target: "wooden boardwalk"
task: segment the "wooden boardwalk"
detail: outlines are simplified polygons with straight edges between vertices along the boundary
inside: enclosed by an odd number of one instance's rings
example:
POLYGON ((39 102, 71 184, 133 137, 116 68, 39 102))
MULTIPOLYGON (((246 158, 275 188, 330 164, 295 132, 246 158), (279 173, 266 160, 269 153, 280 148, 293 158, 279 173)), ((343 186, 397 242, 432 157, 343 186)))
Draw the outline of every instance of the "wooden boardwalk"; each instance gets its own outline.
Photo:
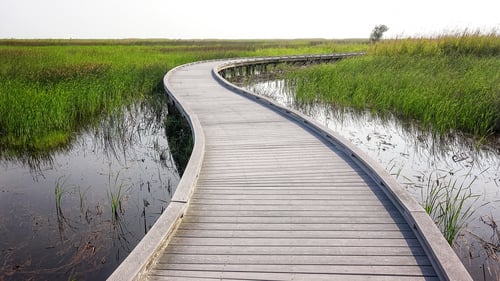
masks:
POLYGON ((165 79, 167 89, 184 113, 189 118, 195 132, 196 143, 192 158, 171 205, 156 225, 109 280, 408 280, 472 280, 430 220, 416 203, 377 167, 361 153, 330 132, 324 133, 322 127, 292 111, 269 108, 267 100, 259 99, 255 102, 218 82, 211 69, 221 65, 220 60, 183 66, 169 73, 165 79))

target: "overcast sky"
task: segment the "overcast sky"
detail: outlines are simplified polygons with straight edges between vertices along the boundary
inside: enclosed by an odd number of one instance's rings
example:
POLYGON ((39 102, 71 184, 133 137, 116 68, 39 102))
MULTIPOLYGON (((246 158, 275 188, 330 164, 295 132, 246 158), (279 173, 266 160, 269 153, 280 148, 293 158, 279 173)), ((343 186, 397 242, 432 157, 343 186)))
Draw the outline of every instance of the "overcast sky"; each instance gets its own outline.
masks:
POLYGON ((390 28, 385 37, 403 36, 430 35, 446 31, 462 30, 467 27, 474 29, 480 28, 491 30, 500 28, 500 0, 477 0, 473 1, 453 0, 416 0, 410 1, 398 0, 346 0, 342 1, 322 0, 243 0, 112 0, 0 0, 0 38, 167 38, 176 39, 207 38, 232 39, 269 38, 367 38, 375 25, 386 24, 390 28))

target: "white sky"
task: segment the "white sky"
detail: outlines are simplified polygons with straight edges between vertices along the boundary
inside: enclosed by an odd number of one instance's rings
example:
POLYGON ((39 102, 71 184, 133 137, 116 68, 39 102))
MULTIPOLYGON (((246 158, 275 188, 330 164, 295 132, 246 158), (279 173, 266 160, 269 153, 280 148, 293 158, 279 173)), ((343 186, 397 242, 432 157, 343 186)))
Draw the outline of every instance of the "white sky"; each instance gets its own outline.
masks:
POLYGON ((403 36, 430 35, 450 31, 462 30, 466 27, 500 31, 500 0, 477 0, 473 1, 455 0, 346 0, 342 1, 326 0, 243 0, 115 0, 0 0, 0 38, 162 38, 181 39, 204 38, 235 39, 266 38, 367 38, 375 25, 386 24, 390 28, 385 37, 403 36))

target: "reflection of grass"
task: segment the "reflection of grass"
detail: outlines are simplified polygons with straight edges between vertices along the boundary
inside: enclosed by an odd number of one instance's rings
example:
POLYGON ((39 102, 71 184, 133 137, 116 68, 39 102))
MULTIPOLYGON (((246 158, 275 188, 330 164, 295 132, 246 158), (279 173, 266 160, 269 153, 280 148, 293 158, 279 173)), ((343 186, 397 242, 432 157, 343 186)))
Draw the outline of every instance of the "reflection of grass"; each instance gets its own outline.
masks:
POLYGON ((475 177, 467 186, 464 181, 459 184, 457 179, 449 178, 446 176, 439 176, 436 172, 435 178, 431 175, 428 180, 426 194, 422 194, 423 202, 422 204, 425 210, 434 220, 442 232, 447 241, 451 245, 465 227, 467 220, 471 217, 474 212, 470 201, 477 199, 478 195, 472 194, 470 187, 475 180, 475 177))
POLYGON ((170 151, 177 165, 178 172, 181 177, 190 158, 193 146, 193 139, 191 133, 191 129, 188 123, 182 116, 174 106, 169 106, 169 114, 165 122, 165 128, 170 151))

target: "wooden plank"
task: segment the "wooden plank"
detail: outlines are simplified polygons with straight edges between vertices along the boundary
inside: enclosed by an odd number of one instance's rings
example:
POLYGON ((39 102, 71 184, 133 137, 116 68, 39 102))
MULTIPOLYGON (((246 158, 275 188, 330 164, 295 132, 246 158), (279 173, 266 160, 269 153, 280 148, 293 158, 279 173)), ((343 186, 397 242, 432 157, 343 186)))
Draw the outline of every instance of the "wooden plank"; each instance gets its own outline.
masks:
POLYGON ((280 195, 238 195, 240 194, 219 195, 194 193, 193 195, 193 199, 214 199, 223 200, 221 199, 230 200, 300 200, 304 201, 315 200, 322 200, 320 201, 329 200, 335 201, 354 200, 377 200, 377 196, 370 194, 364 194, 330 195, 301 195, 303 194, 296 195, 292 194, 280 195))
POLYGON ((282 199, 284 200, 274 199, 223 199, 219 198, 213 199, 194 198, 190 201, 192 205, 232 205, 236 204, 249 205, 301 205, 308 206, 312 205, 319 206, 357 206, 355 205, 364 206, 386 206, 390 201, 386 198, 382 198, 378 200, 318 200, 282 199))
POLYGON ((307 230, 262 230, 258 231, 254 230, 191 230, 178 230, 176 234, 177 237, 189 237, 212 238, 265 238, 269 237, 276 238, 312 238, 341 239, 347 238, 354 239, 381 238, 379 239, 397 238, 416 238, 412 231, 353 231, 341 230, 335 231, 319 230, 315 231, 307 230))
POLYGON ((208 222, 213 223, 262 223, 285 224, 345 224, 349 223, 356 224, 367 224, 371 223, 388 224, 396 223, 399 224, 406 224, 406 222, 402 216, 392 218, 392 221, 388 222, 387 217, 270 217, 258 217, 254 216, 242 217, 228 216, 224 217, 220 216, 215 217, 201 216, 188 216, 183 219, 183 222, 189 222, 204 223, 208 222))
POLYGON ((188 237, 182 237, 174 236, 169 244, 174 245, 198 245, 203 246, 207 245, 218 246, 230 245, 235 246, 295 246, 299 245, 304 246, 323 246, 327 247, 340 246, 351 246, 355 245, 359 247, 367 247, 371 246, 384 247, 413 247, 420 246, 418 239, 393 239, 389 238, 383 239, 377 239, 369 238, 365 239, 345 238, 341 239, 337 238, 333 239, 317 238, 252 238, 210 238, 188 237))
POLYGON ((358 281, 362 280, 373 281, 391 281, 395 280, 406 281, 433 281, 440 280, 436 277, 402 276, 366 275, 326 274, 315 274, 279 273, 267 273, 253 272, 249 273, 235 272, 211 272, 189 271, 155 271, 151 274, 155 274, 147 280, 156 281, 162 280, 177 281, 204 281, 223 280, 230 281, 253 280, 278 281, 287 281, 291 280, 298 281, 309 281, 313 280, 318 281, 358 281))
POLYGON ((354 274, 350 275, 344 274, 322 274, 278 273, 243 272, 221 271, 223 272, 185 271, 152 271, 152 276, 147 280, 156 281, 164 280, 175 281, 189 281, 193 280, 200 281, 224 280, 229 281, 256 280, 279 281, 287 281, 291 280, 298 281, 309 281, 313 280, 318 281, 358 281, 362 280, 373 281, 391 281, 395 280, 402 281, 433 281, 440 280, 436 277, 418 276, 377 275, 360 275, 354 274))
POLYGON ((341 211, 344 212, 354 211, 361 212, 388 212, 385 206, 377 205, 358 206, 348 205, 277 205, 233 204, 214 204, 210 205, 204 204, 194 204, 190 207, 190 211, 194 212, 213 211, 308 211, 337 212, 341 211))
POLYGON ((343 189, 339 190, 329 189, 298 189, 294 190, 290 189, 202 189, 198 188, 197 193, 198 195, 200 193, 206 195, 322 195, 333 195, 335 196, 347 194, 350 195, 372 195, 377 194, 381 195, 384 193, 381 191, 375 192, 366 188, 357 190, 353 190, 343 189))
POLYGON ((279 208, 273 210, 269 208, 266 210, 214 210, 210 209, 206 210, 197 210, 194 208, 188 210, 187 215, 190 216, 232 216, 245 217, 249 216, 254 217, 258 216, 271 217, 324 217, 386 217, 390 223, 390 217, 401 215, 395 210, 390 210, 390 211, 382 209, 376 210, 362 210, 353 208, 349 210, 309 210, 305 209, 301 210, 283 210, 279 208))
POLYGON ((197 230, 205 229, 208 230, 253 230, 257 231, 262 230, 286 230, 290 231, 295 230, 306 230, 315 231, 315 230, 344 231, 411 231, 411 228, 406 224, 401 224, 381 223, 377 224, 373 223, 366 223, 360 224, 354 223, 334 224, 330 223, 316 224, 311 223, 305 224, 289 224, 283 223, 279 224, 263 223, 226 223, 216 222, 212 223, 208 222, 200 223, 196 223, 185 221, 180 225, 179 229, 188 230, 192 229, 197 230))
POLYGON ((312 183, 308 181, 307 183, 299 182, 271 182, 267 183, 261 182, 254 182, 248 183, 243 186, 241 184, 219 181, 199 181, 197 187, 198 192, 202 192, 205 190, 223 190, 232 189, 237 190, 241 189, 250 190, 252 189, 257 190, 278 190, 282 189, 293 190, 350 190, 354 191, 367 189, 374 191, 375 185, 373 184, 360 185, 360 183, 346 182, 339 184, 328 182, 324 182, 312 183))
POLYGON ((435 273, 431 266, 373 266, 351 265, 289 265, 285 264, 275 265, 263 265, 247 264, 243 266, 230 264, 223 265, 219 264, 172 264, 160 263, 157 268, 161 270, 177 270, 213 272, 221 272, 225 271, 234 272, 251 272, 270 273, 291 272, 297 274, 328 274, 337 275, 352 274, 361 277, 364 275, 397 276, 401 276, 414 277, 419 276, 434 277, 435 273))
POLYGON ((347 265, 370 266, 431 266, 430 262, 426 256, 368 256, 316 256, 258 255, 197 255, 175 254, 168 254, 161 257, 158 261, 159 263, 176 264, 221 264, 225 265, 229 264, 240 265, 254 264, 275 265, 299 265, 303 264, 310 265, 347 265))
POLYGON ((318 246, 316 247, 305 247, 293 246, 289 247, 277 246, 272 247, 254 246, 188 246, 172 245, 166 249, 165 254, 211 255, 291 255, 318 256, 322 255, 331 256, 333 255, 340 256, 362 255, 367 257, 372 256, 379 256, 383 255, 394 256, 425 256, 425 251, 420 247, 376 247, 372 246, 360 247, 353 246, 331 247, 318 246))

